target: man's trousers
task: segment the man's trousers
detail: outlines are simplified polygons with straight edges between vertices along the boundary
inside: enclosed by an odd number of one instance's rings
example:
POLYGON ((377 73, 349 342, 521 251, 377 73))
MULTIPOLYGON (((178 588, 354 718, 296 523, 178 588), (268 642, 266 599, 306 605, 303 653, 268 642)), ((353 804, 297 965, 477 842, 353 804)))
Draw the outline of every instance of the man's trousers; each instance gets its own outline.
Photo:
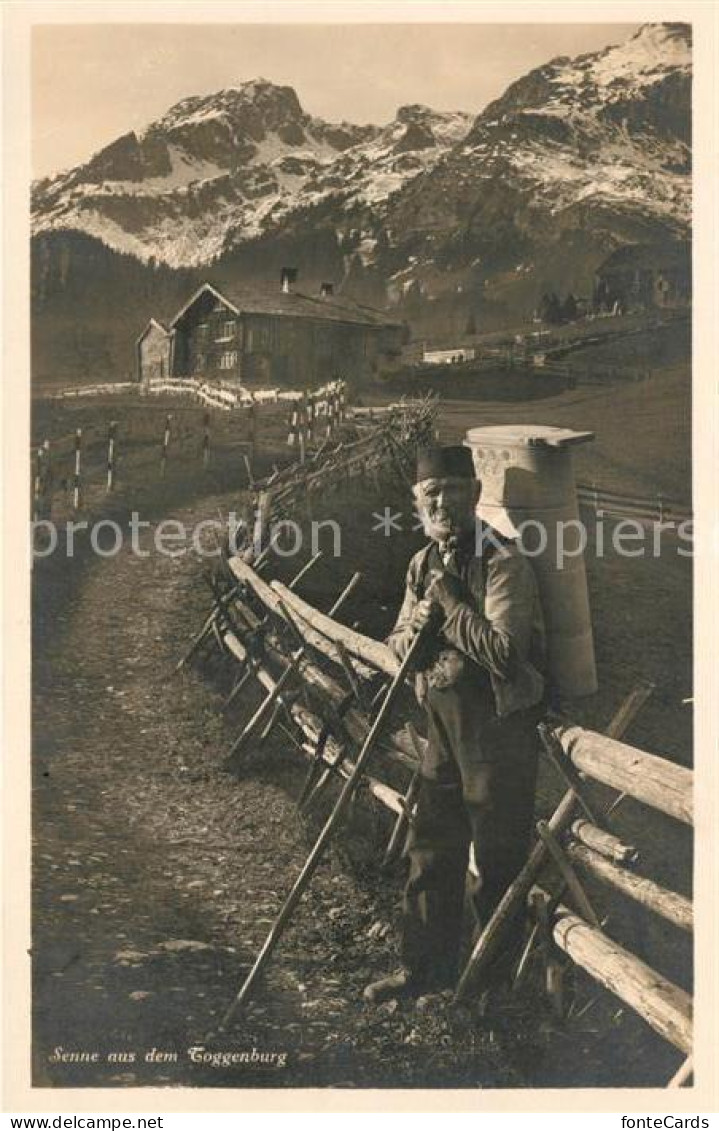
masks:
POLYGON ((403 963, 416 979, 429 988, 453 985, 457 977, 469 849, 472 843, 480 877, 470 882, 470 895, 480 928, 485 925, 504 893, 527 859, 532 832, 537 769, 537 725, 543 714, 540 706, 517 712, 501 720, 495 716, 493 695, 486 675, 471 663, 455 685, 443 689, 429 688, 425 702, 428 718, 428 740, 415 816, 408 839, 409 873, 403 900, 403 963))

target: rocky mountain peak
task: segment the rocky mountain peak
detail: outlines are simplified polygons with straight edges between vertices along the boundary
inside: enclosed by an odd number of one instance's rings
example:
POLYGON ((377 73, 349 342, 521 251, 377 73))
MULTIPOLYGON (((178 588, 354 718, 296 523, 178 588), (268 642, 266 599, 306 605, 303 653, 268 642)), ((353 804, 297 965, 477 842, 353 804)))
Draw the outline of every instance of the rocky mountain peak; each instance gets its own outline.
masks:
POLYGON ((572 58, 562 56, 534 69, 509 86, 502 96, 488 105, 477 118, 467 141, 474 145, 484 138, 486 132, 504 124, 521 132, 528 123, 535 130, 559 141, 577 140, 577 129, 596 134, 599 121, 631 131, 655 129, 688 140, 691 69, 691 28, 684 24, 645 24, 626 42, 572 58))
POLYGON ((472 114, 462 111, 437 111, 426 105, 417 103, 403 105, 398 108, 394 120, 386 129, 392 134, 395 152, 404 152, 431 147, 436 145, 443 146, 451 145, 462 139, 470 128, 474 119, 472 114))
MULTIPOLYGON (((652 52, 661 51, 663 54, 669 51, 674 52, 676 65, 691 66, 692 29, 690 24, 678 22, 644 23, 628 42, 628 45, 645 48, 652 52)), ((614 47, 609 50, 616 51, 618 47, 614 47)))
POLYGON ((224 131, 235 143, 260 142, 270 133, 285 129, 296 138, 295 145, 303 141, 302 126, 308 121, 293 87, 275 84, 263 79, 256 79, 206 95, 187 98, 173 106, 160 120, 149 127, 146 135, 159 133, 179 135, 184 144, 189 142, 192 134, 217 136, 224 131))
POLYGON ((691 67, 691 29, 689 25, 676 24, 645 24, 629 39, 623 43, 611 46, 602 51, 581 56, 557 68, 557 78, 562 81, 580 80, 583 85, 590 85, 603 96, 610 99, 627 88, 639 90, 648 84, 661 81, 669 75, 678 71, 688 73, 691 67))
POLYGON ((388 276, 404 284, 441 275, 434 259, 452 264, 460 252, 474 272, 492 262, 528 274, 534 244, 561 222, 584 233, 594 225, 625 233, 638 227, 682 233, 689 222, 690 27, 683 24, 646 24, 624 43, 572 58, 556 58, 518 79, 477 117, 462 111, 438 111, 418 102, 399 106, 392 121, 383 126, 327 122, 304 111, 294 88, 259 77, 211 93, 183 98, 143 132, 123 135, 79 168, 34 186, 33 231, 76 230, 99 239, 113 249, 176 267, 202 266, 257 241, 292 240, 301 232, 358 233, 355 251, 365 269, 374 270, 385 256, 388 276))
POLYGON ((400 106, 396 112, 395 119, 399 122, 407 124, 419 121, 425 121, 434 117, 436 112, 426 105, 417 103, 400 106))

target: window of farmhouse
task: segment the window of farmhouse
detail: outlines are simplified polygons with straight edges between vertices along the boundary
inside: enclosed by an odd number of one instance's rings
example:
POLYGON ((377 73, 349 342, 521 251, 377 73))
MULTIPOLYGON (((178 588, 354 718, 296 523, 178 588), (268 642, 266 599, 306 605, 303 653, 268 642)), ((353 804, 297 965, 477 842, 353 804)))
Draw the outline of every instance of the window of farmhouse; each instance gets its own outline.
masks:
POLYGON ((226 351, 220 355, 219 363, 219 367, 224 370, 235 368, 237 364, 237 351, 226 351))
POLYGON ((228 320, 220 323, 219 328, 220 334, 216 341, 228 341, 233 339, 235 335, 235 328, 236 324, 234 320, 228 320))

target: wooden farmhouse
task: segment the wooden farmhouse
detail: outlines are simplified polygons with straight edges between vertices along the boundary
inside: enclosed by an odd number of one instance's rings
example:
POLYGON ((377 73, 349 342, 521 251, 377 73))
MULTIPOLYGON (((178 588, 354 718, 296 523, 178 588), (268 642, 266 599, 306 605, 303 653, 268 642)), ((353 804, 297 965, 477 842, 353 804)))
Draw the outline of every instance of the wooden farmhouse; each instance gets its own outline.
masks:
POLYGON ((691 301, 691 249, 687 243, 669 242, 656 245, 626 245, 614 251, 598 270, 595 283, 595 299, 598 305, 610 307, 617 301, 625 311, 659 308, 669 309, 687 307, 691 301))
POLYGON ((276 288, 261 284, 227 287, 204 283, 171 320, 168 330, 153 318, 137 342, 138 377, 144 384, 162 377, 204 379, 253 386, 312 386, 337 377, 358 383, 399 364, 405 329, 403 325, 374 309, 334 295, 330 284, 323 284, 318 294, 312 295, 293 289, 294 272, 286 268, 276 288))

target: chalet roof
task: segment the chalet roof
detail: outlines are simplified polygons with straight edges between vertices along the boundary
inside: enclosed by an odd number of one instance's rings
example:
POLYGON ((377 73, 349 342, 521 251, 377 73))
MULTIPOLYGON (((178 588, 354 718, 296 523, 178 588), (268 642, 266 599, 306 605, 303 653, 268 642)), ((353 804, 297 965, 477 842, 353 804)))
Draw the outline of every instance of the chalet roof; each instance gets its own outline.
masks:
POLYGON ((599 267, 598 274, 624 269, 649 268, 653 269, 672 268, 684 268, 689 274, 691 270, 691 245, 684 242, 669 241, 661 243, 625 245, 615 250, 599 267))
POLYGON ((162 322, 155 318, 151 317, 142 332, 137 339, 137 344, 139 344, 153 327, 159 330, 166 335, 169 335, 169 330, 162 322))
POLYGON ((259 314, 280 315, 376 327, 401 325, 382 312, 340 296, 314 296, 295 290, 288 293, 283 292, 278 285, 260 282, 251 284, 217 284, 203 283, 171 321, 171 326, 175 326, 202 294, 208 291, 224 302, 237 314, 259 314))

